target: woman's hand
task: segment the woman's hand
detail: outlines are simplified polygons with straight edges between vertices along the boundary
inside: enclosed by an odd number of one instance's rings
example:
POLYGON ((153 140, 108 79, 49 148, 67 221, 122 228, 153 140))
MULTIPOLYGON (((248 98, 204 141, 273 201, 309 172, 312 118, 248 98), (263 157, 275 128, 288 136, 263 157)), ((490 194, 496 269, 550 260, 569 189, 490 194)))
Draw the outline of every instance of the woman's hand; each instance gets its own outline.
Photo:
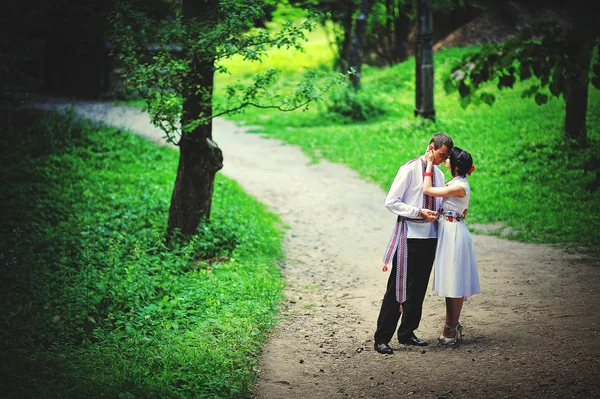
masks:
POLYGON ((434 160, 434 155, 432 150, 427 150, 425 154, 425 160, 428 164, 429 163, 433 164, 434 160))

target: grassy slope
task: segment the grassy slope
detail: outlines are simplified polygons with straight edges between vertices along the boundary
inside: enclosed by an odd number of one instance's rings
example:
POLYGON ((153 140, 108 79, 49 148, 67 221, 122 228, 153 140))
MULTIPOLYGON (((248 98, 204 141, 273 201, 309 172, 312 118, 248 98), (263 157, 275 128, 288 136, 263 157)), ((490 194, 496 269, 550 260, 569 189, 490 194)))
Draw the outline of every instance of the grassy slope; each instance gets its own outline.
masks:
MULTIPOLYGON (((266 110, 251 109, 233 118, 241 123, 262 126, 261 132, 300 146, 310 156, 317 161, 320 157, 345 164, 358 171, 365 179, 374 181, 387 191, 399 165, 423 151, 432 133, 445 130, 453 137, 455 144, 472 152, 477 169, 471 178, 473 193, 469 223, 499 223, 512 228, 509 237, 530 242, 560 243, 593 250, 600 237, 595 226, 600 225, 600 215, 592 210, 600 206, 600 192, 588 189, 598 170, 600 129, 600 93, 591 86, 588 111, 588 136, 592 141, 591 148, 582 151, 568 150, 563 134, 564 100, 553 98, 546 106, 538 107, 532 99, 520 99, 521 91, 534 82, 518 83, 514 90, 499 91, 492 85, 487 89, 496 93, 497 100, 493 107, 484 105, 460 108, 458 94, 447 95, 443 92, 441 78, 461 55, 476 48, 464 49, 446 49, 435 54, 436 88, 435 99, 436 123, 414 118, 414 58, 396 66, 379 68, 364 66, 362 73, 361 94, 372 102, 382 104, 386 112, 384 116, 366 122, 352 123, 327 111, 328 94, 323 102, 311 106, 309 110, 284 113, 266 110)), ((303 67, 323 68, 323 62, 331 59, 332 54, 321 31, 314 32, 304 52, 278 50, 265 63, 255 65, 251 70, 252 75, 267 67, 276 66, 283 68, 281 87, 287 89, 303 67)), ((226 84, 249 77, 248 67, 233 59, 229 64, 231 76, 218 76, 218 93, 226 84)))

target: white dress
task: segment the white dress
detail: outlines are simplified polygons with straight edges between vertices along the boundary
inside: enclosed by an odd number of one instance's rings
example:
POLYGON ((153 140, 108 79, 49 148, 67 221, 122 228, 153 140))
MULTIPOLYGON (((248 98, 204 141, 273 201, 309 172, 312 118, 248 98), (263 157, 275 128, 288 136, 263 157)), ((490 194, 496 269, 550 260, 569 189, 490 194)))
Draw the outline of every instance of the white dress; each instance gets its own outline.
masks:
POLYGON ((438 229, 438 239, 434 269, 433 290, 435 295, 454 298, 467 297, 480 292, 480 287, 476 259, 470 232, 464 222, 470 198, 470 187, 466 177, 455 177, 447 185, 459 186, 465 189, 466 195, 462 198, 456 196, 444 198, 440 212, 438 229))

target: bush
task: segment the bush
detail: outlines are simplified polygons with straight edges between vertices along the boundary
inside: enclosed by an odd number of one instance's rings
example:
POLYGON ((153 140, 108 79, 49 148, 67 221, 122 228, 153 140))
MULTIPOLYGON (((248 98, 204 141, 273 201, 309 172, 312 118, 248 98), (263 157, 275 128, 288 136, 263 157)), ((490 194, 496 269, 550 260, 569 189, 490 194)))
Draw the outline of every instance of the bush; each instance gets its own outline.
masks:
POLYGON ((372 93, 363 91, 357 91, 351 88, 345 88, 333 91, 326 105, 326 109, 328 113, 342 116, 344 123, 359 122, 370 120, 385 114, 385 110, 383 102, 375 97, 372 93))

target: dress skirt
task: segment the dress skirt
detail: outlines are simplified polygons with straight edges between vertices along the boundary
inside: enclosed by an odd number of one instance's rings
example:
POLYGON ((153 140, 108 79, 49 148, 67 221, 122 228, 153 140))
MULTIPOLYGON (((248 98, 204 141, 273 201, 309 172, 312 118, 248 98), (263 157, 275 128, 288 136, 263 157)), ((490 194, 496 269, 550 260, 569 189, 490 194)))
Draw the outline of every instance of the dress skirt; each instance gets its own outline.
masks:
POLYGON ((442 218, 439 220, 438 239, 434 269, 433 290, 436 295, 443 297, 450 297, 454 298, 467 297, 480 292, 480 287, 476 259, 474 249, 470 232, 464 222, 459 222, 455 220, 451 222, 442 218))

